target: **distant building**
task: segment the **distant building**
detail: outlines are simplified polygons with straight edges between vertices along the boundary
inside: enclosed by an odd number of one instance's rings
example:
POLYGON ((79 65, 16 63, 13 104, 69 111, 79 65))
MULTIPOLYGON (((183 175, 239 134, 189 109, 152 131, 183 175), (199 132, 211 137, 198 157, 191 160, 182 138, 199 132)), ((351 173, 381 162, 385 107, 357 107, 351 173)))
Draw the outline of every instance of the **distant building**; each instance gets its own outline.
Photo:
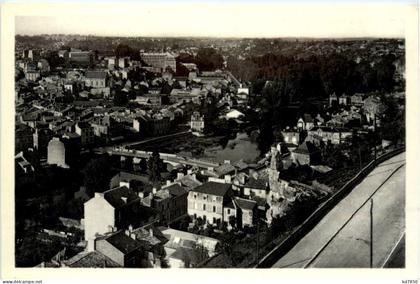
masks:
POLYGON ((241 112, 237 110, 231 109, 233 110, 231 110, 225 115, 226 119, 238 119, 244 117, 245 115, 241 112))
POLYGON ((347 138, 352 136, 352 134, 351 130, 344 128, 334 128, 323 126, 318 126, 320 127, 315 127, 309 131, 308 130, 308 135, 307 140, 317 144, 316 140, 321 141, 325 143, 340 144, 347 138))
POLYGON ((128 67, 129 59, 129 57, 125 57, 121 58, 118 58, 118 67, 120 68, 124 68, 128 67))
POLYGON ((34 81, 38 80, 41 76, 40 71, 36 70, 29 70, 25 72, 25 78, 30 81, 34 81))
POLYGON ((299 145, 300 141, 300 132, 293 130, 286 129, 281 132, 285 143, 289 144, 299 145))
POLYGON ((168 53, 140 53, 140 55, 144 62, 149 65, 153 67, 160 68, 162 72, 163 71, 168 67, 170 67, 174 73, 175 71, 176 73, 176 62, 175 58, 172 54, 168 53))
POLYGON ((85 85, 86 87, 99 88, 105 88, 107 85, 107 72, 103 71, 87 71, 85 77, 85 85))
POLYGON ((146 115, 143 115, 139 116, 133 120, 133 127, 137 133, 138 132, 139 132, 145 135, 155 136, 167 134, 170 130, 171 125, 170 120, 168 117, 156 118, 151 118, 150 116, 146 115))
POLYGON ((333 94, 329 96, 329 106, 331 107, 337 105, 338 105, 338 98, 336 94, 334 92, 333 94))
POLYGON ((204 131, 205 124, 204 120, 204 116, 201 116, 199 112, 194 112, 191 117, 191 120, 190 124, 191 130, 193 133, 202 134, 204 131))
POLYGON ((93 53, 89 51, 86 51, 74 50, 69 52, 68 57, 69 61, 74 64, 80 65, 87 66, 93 63, 93 53))
POLYGON ((29 174, 34 172, 34 168, 25 157, 24 158, 23 152, 19 152, 16 156, 15 154, 15 161, 19 166, 24 174, 29 174))
POLYGON ((94 138, 95 140, 93 128, 87 123, 85 122, 78 122, 75 127, 75 131, 81 138, 81 145, 84 146, 90 145, 94 143, 94 138))
POLYGON ((242 87, 242 85, 238 88, 237 92, 237 96, 239 100, 243 101, 247 101, 249 96, 249 88, 242 87))
POLYGON ((26 125, 22 124, 16 124, 15 129, 15 152, 25 151, 29 148, 33 148, 34 147, 33 143, 34 139, 33 135, 32 128, 26 125))
POLYGON ((350 101, 351 105, 358 106, 359 106, 359 107, 363 105, 363 96, 360 94, 355 94, 350 97, 350 101))
POLYGON ((297 128, 299 131, 303 131, 305 130, 307 131, 313 128, 315 123, 315 122, 311 115, 305 113, 303 117, 304 118, 299 118, 298 122, 297 123, 297 128))
POLYGON ((49 142, 52 138, 53 137, 53 133, 50 129, 46 128, 36 128, 34 135, 33 133, 34 148, 37 149, 41 156, 45 156, 47 153, 47 147, 49 142))
POLYGON ((339 97, 339 102, 338 100, 339 105, 346 105, 350 104, 350 97, 344 94, 343 95, 339 97))
POLYGON ((35 59, 39 58, 39 52, 38 50, 28 49, 29 50, 24 50, 22 53, 22 57, 25 58, 26 58, 33 60, 37 60, 35 59))
POLYGON ((65 159, 66 153, 64 143, 60 141, 60 139, 56 137, 55 137, 48 143, 48 148, 47 163, 51 165, 56 165, 59 167, 67 168, 68 166, 66 163, 66 157, 65 159))
POLYGON ((321 156, 320 151, 313 143, 306 141, 305 141, 295 149, 292 153, 293 158, 295 162, 296 163, 300 165, 311 165, 319 163, 320 161, 321 156))

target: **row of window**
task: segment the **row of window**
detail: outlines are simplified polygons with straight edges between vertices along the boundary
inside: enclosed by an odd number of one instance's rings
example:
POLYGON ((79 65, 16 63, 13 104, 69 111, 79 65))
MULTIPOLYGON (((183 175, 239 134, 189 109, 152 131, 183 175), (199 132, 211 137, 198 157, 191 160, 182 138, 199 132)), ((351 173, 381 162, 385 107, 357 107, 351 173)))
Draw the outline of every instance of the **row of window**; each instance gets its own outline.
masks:
MULTIPOLYGON (((209 196, 205 194, 200 197, 204 200, 208 200, 214 202, 220 202, 222 201, 222 197, 218 196, 209 196)), ((201 198, 199 197, 201 196, 196 193, 194 193, 193 196, 194 199, 201 198)))

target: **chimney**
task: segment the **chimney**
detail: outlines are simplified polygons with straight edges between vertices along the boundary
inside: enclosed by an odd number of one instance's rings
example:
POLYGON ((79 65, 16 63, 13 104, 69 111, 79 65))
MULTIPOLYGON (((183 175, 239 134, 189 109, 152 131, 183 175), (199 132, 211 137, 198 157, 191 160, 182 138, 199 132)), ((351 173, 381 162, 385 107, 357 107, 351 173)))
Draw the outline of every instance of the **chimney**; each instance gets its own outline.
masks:
POLYGON ((138 195, 140 199, 143 199, 144 197, 144 192, 140 191, 142 192, 138 192, 138 195))
POLYGON ((224 178, 226 183, 231 183, 232 182, 231 175, 225 175, 225 177, 224 178))
POLYGON ((166 183, 167 186, 171 185, 171 181, 169 180, 167 180, 166 183))
POLYGON ((127 197, 121 197, 122 201, 126 204, 127 202, 127 197))
POLYGON ((194 173, 192 175, 191 173, 191 177, 194 179, 198 179, 196 177, 196 174, 194 173))
POLYGON ((224 164, 230 164, 231 163, 230 160, 224 160, 224 164))
POLYGON ((154 186, 152 190, 152 193, 155 194, 157 193, 157 188, 154 186))
POLYGON ((153 237, 153 229, 151 228, 150 227, 149 232, 150 237, 153 237))
POLYGON ((184 177, 184 174, 182 173, 177 173, 177 179, 180 179, 184 177))
POLYGON ((131 233, 133 230, 133 226, 130 224, 128 228, 129 232, 131 233))
POLYGON ((95 193, 94 197, 97 198, 103 198, 104 194, 103 196, 103 193, 99 192, 95 192, 95 193))

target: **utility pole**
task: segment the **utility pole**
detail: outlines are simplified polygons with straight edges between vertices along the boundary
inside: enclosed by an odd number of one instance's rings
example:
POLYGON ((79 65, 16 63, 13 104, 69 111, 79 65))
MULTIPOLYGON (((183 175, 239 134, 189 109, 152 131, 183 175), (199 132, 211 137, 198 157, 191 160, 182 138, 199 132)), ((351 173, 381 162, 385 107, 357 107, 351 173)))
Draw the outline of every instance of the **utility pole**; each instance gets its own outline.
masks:
POLYGON ((259 217, 257 220, 257 237, 256 252, 256 262, 258 266, 259 263, 259 230, 260 232, 259 217))
POLYGON ((376 127, 377 127, 376 122, 376 114, 374 114, 374 143, 375 141, 374 145, 375 149, 374 147, 374 159, 376 162, 377 154, 377 149, 376 145, 377 147, 376 134, 377 134, 376 127))
POLYGON ((370 268, 373 268, 373 200, 371 197, 370 202, 370 268))

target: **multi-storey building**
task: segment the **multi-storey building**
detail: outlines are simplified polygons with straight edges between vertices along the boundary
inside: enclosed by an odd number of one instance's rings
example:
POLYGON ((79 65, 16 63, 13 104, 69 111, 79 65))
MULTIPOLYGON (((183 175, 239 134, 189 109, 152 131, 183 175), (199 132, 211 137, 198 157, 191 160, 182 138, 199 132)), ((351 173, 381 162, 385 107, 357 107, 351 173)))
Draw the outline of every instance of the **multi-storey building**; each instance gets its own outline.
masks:
POLYGON ((141 53, 140 55, 144 62, 149 65, 153 67, 159 68, 164 71, 167 67, 171 68, 173 72, 176 72, 176 62, 175 58, 172 54, 168 53, 141 53))
POLYGON ((205 123, 204 122, 204 116, 201 116, 199 112, 194 112, 191 117, 190 128, 191 126, 191 131, 194 133, 200 134, 204 132, 205 123))
POLYGON ((224 219, 224 208, 232 199, 233 193, 231 184, 226 184, 214 182, 207 182, 191 190, 188 195, 188 214, 194 218, 198 218, 199 217, 211 224, 220 224, 224 219))
POLYGON ((138 213, 140 204, 139 197, 130 189, 124 186, 114 188, 101 193, 96 192, 94 197, 92 198, 84 204, 85 239, 88 243, 88 250, 94 250, 95 239, 100 235, 126 228, 130 225, 130 221, 138 213))

